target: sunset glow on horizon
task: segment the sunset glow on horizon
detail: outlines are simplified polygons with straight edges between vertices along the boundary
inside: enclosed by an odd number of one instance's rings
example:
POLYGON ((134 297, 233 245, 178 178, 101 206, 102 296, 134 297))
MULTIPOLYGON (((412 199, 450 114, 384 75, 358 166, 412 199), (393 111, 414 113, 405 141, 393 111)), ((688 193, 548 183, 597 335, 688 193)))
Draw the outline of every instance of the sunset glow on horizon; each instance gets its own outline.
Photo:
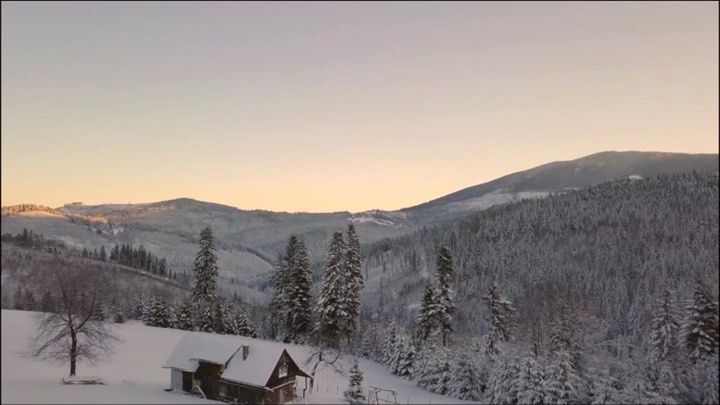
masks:
POLYGON ((87 204, 151 202, 186 197, 249 209, 314 212, 395 209, 412 206, 473 185, 553 161, 569 160, 607 150, 718 153, 718 3, 177 3, 2 3, 2 206, 32 202, 55 207, 78 200, 87 204))

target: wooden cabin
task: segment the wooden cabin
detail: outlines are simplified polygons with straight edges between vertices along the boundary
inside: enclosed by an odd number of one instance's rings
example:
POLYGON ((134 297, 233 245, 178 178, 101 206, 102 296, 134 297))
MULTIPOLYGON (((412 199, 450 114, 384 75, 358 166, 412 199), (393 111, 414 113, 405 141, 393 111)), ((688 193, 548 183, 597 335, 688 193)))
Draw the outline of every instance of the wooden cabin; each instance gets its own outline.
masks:
POLYGON ((241 404, 283 404, 288 403, 298 396, 296 384, 297 377, 305 377, 303 393, 310 375, 301 369, 285 348, 273 343, 256 341, 234 336, 205 334, 189 332, 181 340, 173 351, 163 367, 171 370, 171 387, 173 391, 199 393, 209 399, 241 404))

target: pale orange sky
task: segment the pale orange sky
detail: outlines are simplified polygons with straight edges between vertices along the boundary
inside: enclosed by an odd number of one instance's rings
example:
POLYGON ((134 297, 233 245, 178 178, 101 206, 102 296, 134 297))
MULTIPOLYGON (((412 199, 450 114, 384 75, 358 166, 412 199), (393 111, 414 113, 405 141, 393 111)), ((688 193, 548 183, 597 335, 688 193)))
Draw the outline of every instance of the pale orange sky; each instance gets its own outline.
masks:
POLYGON ((642 150, 702 153, 718 152, 718 3, 217 3, 2 3, 2 206, 27 202, 55 206, 69 202, 100 203, 148 202, 183 197, 223 203, 245 209, 312 211, 395 209, 417 204, 463 188, 551 161, 571 159, 606 150, 642 150))

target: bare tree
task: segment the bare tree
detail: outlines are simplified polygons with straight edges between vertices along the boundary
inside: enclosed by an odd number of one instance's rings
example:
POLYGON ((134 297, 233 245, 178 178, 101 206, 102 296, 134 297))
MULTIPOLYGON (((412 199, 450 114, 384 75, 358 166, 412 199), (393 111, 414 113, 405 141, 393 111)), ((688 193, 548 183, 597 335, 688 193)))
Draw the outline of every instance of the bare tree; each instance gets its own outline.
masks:
POLYGON ((63 364, 69 361, 70 367, 70 376, 75 376, 77 363, 81 361, 93 364, 108 357, 113 351, 113 347, 118 341, 108 324, 93 319, 97 312, 101 310, 100 303, 109 286, 109 279, 106 273, 81 267, 71 268, 64 263, 54 262, 51 279, 58 298, 56 312, 39 314, 36 318, 37 333, 28 347, 28 355, 43 360, 63 364))

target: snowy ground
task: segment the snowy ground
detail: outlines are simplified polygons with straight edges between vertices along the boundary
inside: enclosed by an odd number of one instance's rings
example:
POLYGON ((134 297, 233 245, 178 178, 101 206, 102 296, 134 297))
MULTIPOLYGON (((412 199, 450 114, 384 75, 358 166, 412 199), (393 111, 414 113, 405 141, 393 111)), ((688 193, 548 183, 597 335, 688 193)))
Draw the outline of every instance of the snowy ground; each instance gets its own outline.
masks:
MULTIPOLYGON (((117 334, 122 340, 110 361, 93 367, 83 364, 78 367, 78 375, 97 376, 108 382, 108 385, 64 385, 59 383, 61 378, 67 376, 68 367, 37 362, 22 356, 22 352, 34 330, 32 313, 24 311, 2 310, 1 380, 2 384, 1 403, 214 403, 199 398, 164 391, 169 385, 169 371, 160 367, 185 332, 176 330, 149 327, 136 323, 130 323, 118 326, 117 334)), ((390 374, 385 366, 362 359, 358 362, 365 378, 363 387, 378 386, 398 391, 398 403, 469 403, 454 398, 432 394, 418 387, 414 383, 390 374)), ((316 377, 315 392, 308 394, 305 403, 343 403, 342 394, 347 385, 347 377, 331 369, 319 368, 316 377)), ((280 343, 250 339, 254 344, 284 346, 305 370, 312 368, 303 364, 313 349, 306 346, 284 345, 280 343)), ((301 378, 297 385, 300 393, 305 385, 301 378)))

